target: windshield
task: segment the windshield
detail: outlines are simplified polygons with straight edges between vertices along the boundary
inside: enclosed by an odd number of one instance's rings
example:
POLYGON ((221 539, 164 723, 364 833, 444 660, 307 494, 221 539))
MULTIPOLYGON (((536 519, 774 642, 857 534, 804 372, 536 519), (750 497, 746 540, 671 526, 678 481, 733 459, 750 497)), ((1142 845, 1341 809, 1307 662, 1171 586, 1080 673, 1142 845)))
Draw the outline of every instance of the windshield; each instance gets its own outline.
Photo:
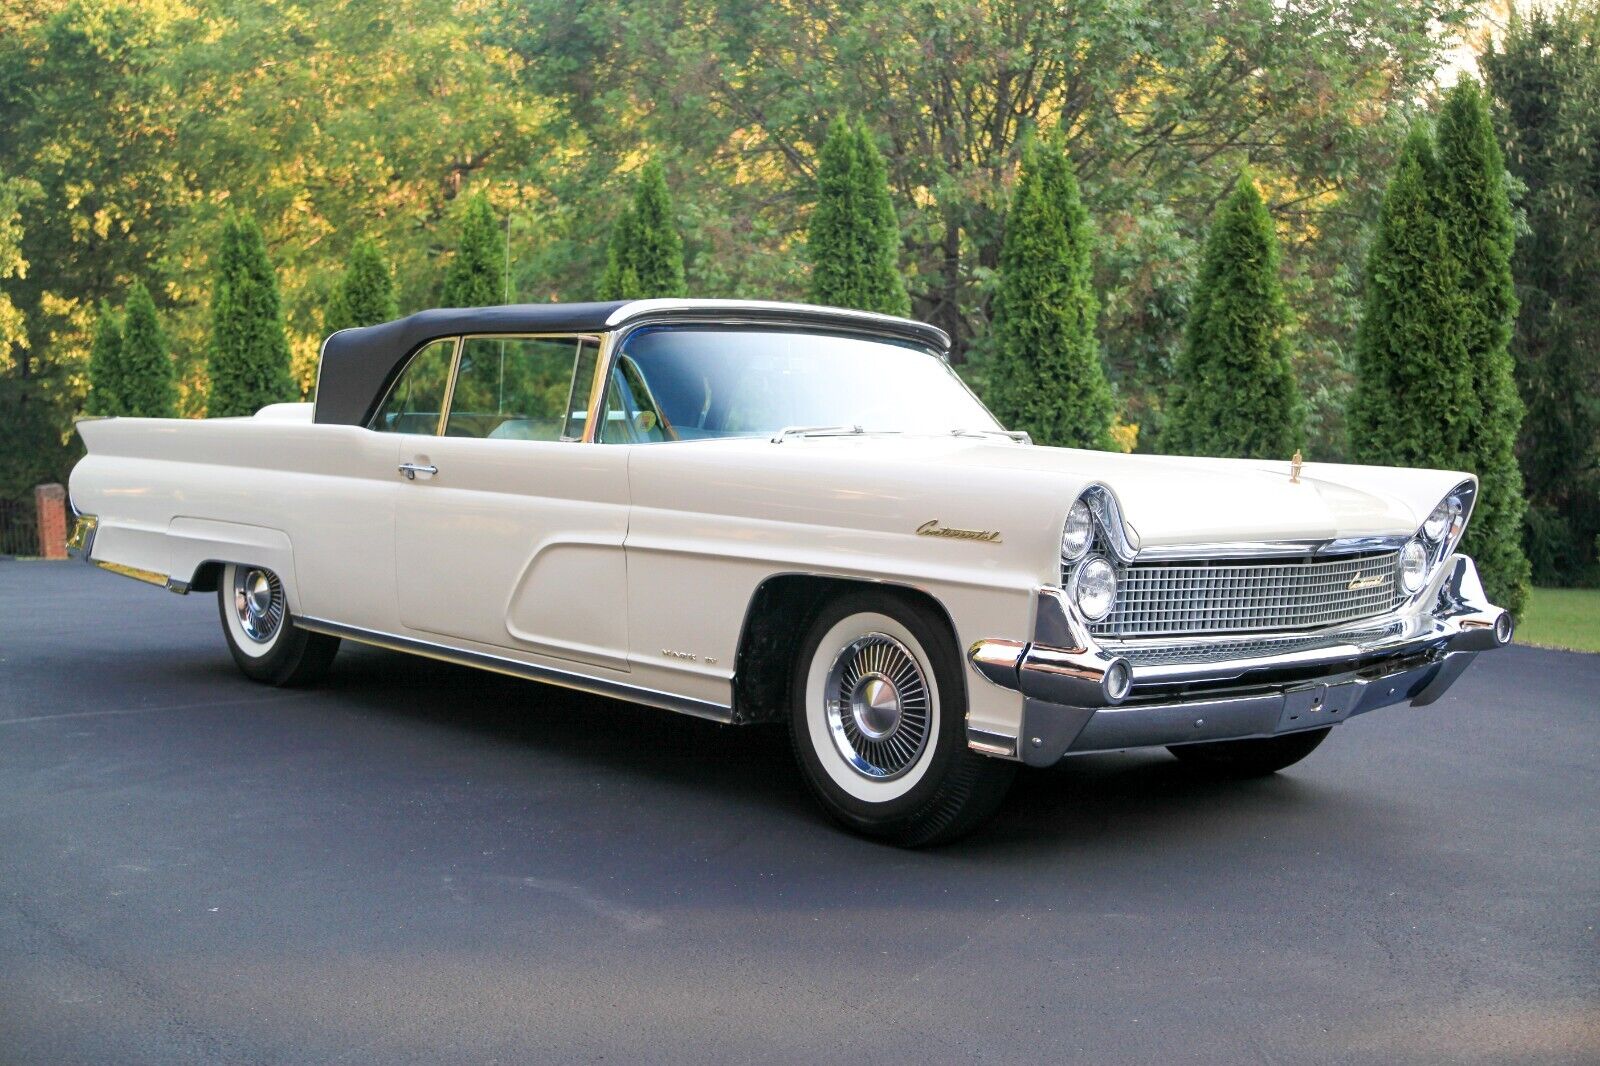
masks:
POLYGON ((640 328, 627 337, 607 385, 606 414, 599 439, 606 442, 627 443, 773 434, 793 427, 859 427, 866 432, 947 433, 954 431, 1001 431, 997 423, 940 357, 907 341, 776 329, 661 326, 640 328))

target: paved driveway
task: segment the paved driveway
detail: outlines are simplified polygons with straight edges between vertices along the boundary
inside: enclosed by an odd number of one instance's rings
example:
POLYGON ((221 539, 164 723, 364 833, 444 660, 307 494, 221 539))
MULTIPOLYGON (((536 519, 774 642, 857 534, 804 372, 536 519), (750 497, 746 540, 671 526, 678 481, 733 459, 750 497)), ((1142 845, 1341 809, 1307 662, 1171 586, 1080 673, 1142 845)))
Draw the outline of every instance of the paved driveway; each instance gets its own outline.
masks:
POLYGON ((1340 728, 1312 758, 1272 780, 1221 785, 1194 776, 1162 752, 1088 757, 1024 777, 994 824, 943 851, 905 853, 840 834, 809 804, 780 732, 723 727, 347 644, 328 684, 306 692, 263 689, 237 676, 221 640, 212 596, 177 597, 76 564, 0 562, 0 1063, 688 1061, 1324 1062, 1600 1060, 1600 774, 1600 657, 1518 648, 1482 659, 1446 699, 1430 709, 1381 711, 1340 728))

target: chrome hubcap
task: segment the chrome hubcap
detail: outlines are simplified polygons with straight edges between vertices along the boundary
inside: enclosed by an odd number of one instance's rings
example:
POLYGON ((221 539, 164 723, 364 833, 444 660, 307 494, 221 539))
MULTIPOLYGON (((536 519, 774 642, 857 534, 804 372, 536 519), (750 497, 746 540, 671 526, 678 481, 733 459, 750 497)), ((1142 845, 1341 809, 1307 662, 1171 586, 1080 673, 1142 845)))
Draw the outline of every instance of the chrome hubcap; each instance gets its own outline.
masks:
POLYGON ((285 614, 285 602, 281 583, 270 571, 254 568, 237 567, 235 571, 233 597, 236 616, 245 635, 257 643, 266 643, 274 637, 281 625, 285 614))
POLYGON ((861 775, 876 780, 894 779, 909 770, 927 747, 930 713, 928 683, 916 659, 903 644, 886 634, 872 633, 853 641, 839 653, 831 667, 826 688, 828 725, 836 748, 847 763, 861 775))

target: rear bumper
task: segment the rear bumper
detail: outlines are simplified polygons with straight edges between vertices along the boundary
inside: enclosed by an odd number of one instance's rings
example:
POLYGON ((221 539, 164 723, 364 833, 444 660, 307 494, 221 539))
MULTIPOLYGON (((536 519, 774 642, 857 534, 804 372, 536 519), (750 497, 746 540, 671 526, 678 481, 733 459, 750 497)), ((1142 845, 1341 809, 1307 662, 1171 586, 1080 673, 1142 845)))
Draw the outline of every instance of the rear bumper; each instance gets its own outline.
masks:
POLYGON ((1056 588, 1041 588, 1037 595, 1033 641, 978 641, 968 653, 973 667, 989 681, 1022 694, 1024 706, 1019 737, 968 732, 972 749, 1043 767, 1069 754, 1266 736, 1333 725, 1361 713, 1402 702, 1421 706, 1439 699, 1479 652, 1509 644, 1513 629, 1510 615, 1487 601, 1471 559, 1457 555, 1448 562, 1425 594, 1400 612, 1329 631, 1265 638, 1096 643, 1056 588))

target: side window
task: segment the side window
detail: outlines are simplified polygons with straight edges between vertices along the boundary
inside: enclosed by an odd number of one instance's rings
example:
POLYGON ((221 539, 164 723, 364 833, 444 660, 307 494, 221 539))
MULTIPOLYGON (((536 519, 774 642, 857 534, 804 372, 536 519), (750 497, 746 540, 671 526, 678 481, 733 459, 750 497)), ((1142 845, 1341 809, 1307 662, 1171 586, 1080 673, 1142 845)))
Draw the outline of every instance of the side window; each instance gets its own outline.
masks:
POLYGON ((370 428, 379 431, 433 435, 437 433, 456 343, 454 337, 431 342, 416 353, 396 381, 371 422, 370 428))
POLYGON ((582 379, 583 366, 592 379, 595 360, 589 349, 597 346, 594 337, 568 337, 468 337, 463 346, 445 429, 446 436, 552 441, 581 436, 591 382, 582 379))
POLYGON ((677 435, 666 421, 637 362, 625 354, 618 358, 607 387, 606 400, 599 439, 603 443, 654 443, 669 439, 677 439, 677 435))

